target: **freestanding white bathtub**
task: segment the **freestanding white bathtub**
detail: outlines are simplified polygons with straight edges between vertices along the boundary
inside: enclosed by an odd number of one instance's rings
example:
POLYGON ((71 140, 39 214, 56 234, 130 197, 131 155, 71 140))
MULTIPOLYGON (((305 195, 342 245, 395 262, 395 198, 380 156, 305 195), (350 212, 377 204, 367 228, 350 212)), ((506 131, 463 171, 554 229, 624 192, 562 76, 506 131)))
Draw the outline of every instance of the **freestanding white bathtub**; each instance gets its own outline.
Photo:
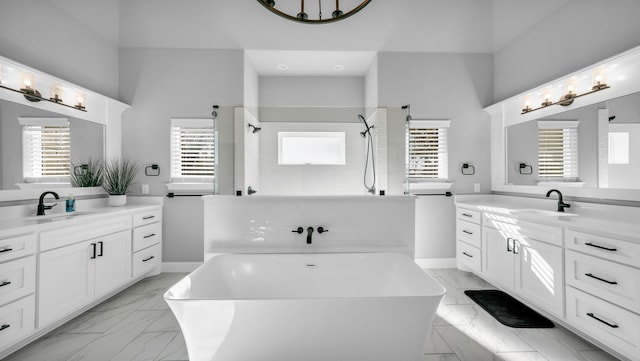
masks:
POLYGON ((424 344, 429 332, 437 308, 445 292, 444 288, 420 269, 408 256, 397 253, 344 253, 340 254, 223 254, 209 260, 166 292, 164 297, 180 324, 191 361, 416 361, 422 358, 424 344))

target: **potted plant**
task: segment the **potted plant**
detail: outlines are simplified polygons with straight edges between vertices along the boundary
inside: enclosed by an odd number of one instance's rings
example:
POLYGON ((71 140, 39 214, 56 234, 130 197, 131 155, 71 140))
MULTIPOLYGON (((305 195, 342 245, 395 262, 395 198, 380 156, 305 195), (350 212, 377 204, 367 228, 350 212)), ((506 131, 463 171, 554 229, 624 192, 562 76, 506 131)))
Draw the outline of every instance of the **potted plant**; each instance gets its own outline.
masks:
POLYGON ((103 162, 100 160, 93 160, 90 158, 86 162, 81 159, 79 162, 71 162, 70 180, 72 187, 98 187, 102 185, 103 177, 103 162))
POLYGON ((109 205, 114 206, 121 206, 126 204, 126 195, 132 182, 139 170, 137 163, 124 159, 114 159, 109 161, 105 162, 103 170, 103 179, 102 186, 109 195, 109 205))

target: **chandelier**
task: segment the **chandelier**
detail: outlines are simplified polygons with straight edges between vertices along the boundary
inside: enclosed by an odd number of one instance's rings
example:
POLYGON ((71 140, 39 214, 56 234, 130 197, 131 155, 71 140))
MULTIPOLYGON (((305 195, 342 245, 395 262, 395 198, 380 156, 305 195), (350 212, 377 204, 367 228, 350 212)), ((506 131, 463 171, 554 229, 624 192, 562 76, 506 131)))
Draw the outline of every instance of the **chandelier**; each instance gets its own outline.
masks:
POLYGON ((256 0, 261 4, 272 12, 287 19, 299 22, 306 23, 316 24, 334 22, 348 17, 356 13, 369 4, 372 0, 356 1, 351 1, 349 7, 352 10, 346 11, 340 7, 340 0, 335 0, 335 8, 332 9, 324 8, 327 12, 331 11, 330 17, 323 14, 323 0, 317 0, 317 7, 315 1, 309 1, 305 10, 305 0, 300 0, 299 6, 290 1, 279 0, 279 2, 285 3, 281 9, 275 0, 256 0))

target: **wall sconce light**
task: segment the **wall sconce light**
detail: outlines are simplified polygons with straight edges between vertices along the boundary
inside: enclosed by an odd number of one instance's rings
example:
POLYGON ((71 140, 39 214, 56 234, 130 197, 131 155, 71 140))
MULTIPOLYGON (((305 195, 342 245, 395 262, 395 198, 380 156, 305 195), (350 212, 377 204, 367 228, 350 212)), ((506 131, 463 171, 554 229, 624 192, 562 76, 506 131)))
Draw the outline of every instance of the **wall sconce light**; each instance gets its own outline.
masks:
POLYGON ((257 127, 252 124, 249 123, 248 126, 250 131, 255 134, 255 133, 259 133, 257 132, 261 131, 261 127, 257 127))
POLYGON ((24 98, 32 102, 38 102, 42 100, 41 93, 35 89, 35 77, 32 73, 23 72, 21 75, 21 83, 22 88, 20 88, 20 92, 24 93, 24 98))
MULTIPOLYGON (((16 71, 15 78, 12 78, 13 70, 11 67, 5 67, 5 73, 2 72, 3 68, 0 63, 0 89, 4 89, 22 94, 26 100, 33 102, 47 101, 52 103, 86 112, 86 98, 83 92, 78 93, 82 98, 82 102, 77 102, 74 106, 63 103, 63 95, 65 91, 63 84, 54 82, 49 85, 49 97, 43 97, 41 93, 36 89, 36 75, 28 71, 21 71, 18 79, 16 71), (9 76, 6 76, 8 71, 9 76)), ((48 82, 47 79, 44 80, 45 86, 48 82)))
POLYGON ((519 173, 523 175, 529 175, 533 174, 533 168, 532 166, 525 163, 520 163, 519 166, 519 173))
POLYGON ((559 100, 555 102, 551 102, 551 90, 544 91, 544 98, 539 107, 535 108, 531 108, 531 96, 529 95, 525 96, 524 101, 524 105, 521 114, 525 114, 534 111, 553 105, 569 106, 573 103, 575 99, 593 93, 610 88, 610 87, 606 82, 606 78, 605 69, 601 68, 593 69, 593 84, 591 90, 580 94, 577 91, 577 82, 575 78, 569 79, 566 84, 566 93, 563 94, 559 100))
POLYGON ((474 175, 475 173, 475 167, 472 165, 468 163, 463 163, 461 169, 461 173, 464 175, 474 175))
POLYGON ((76 96, 76 104, 73 106, 77 109, 82 110, 86 110, 85 95, 83 92, 78 92, 76 96))

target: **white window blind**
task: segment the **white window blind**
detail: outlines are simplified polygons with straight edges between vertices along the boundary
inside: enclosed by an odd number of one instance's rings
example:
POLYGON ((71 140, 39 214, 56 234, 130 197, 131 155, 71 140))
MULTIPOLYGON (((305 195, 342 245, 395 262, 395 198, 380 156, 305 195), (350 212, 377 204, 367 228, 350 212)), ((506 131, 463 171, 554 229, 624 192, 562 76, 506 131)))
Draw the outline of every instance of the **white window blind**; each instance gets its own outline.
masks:
POLYGON ((578 158, 578 121, 538 121, 538 151, 539 175, 541 179, 549 179, 567 181, 576 181, 579 179, 578 158))
POLYGON ((450 125, 450 121, 442 120, 414 120, 409 121, 408 132, 408 165, 409 179, 414 182, 444 180, 448 179, 448 156, 447 133, 450 125))
POLYGON ((70 169, 70 156, 71 152, 70 141, 70 129, 68 119, 64 118, 32 118, 20 117, 19 122, 23 128, 23 174, 26 182, 36 182, 63 178, 65 181, 69 175, 70 169))
POLYGON ((171 119, 171 182, 206 182, 211 180, 215 175, 215 137, 214 120, 210 119, 171 119))

